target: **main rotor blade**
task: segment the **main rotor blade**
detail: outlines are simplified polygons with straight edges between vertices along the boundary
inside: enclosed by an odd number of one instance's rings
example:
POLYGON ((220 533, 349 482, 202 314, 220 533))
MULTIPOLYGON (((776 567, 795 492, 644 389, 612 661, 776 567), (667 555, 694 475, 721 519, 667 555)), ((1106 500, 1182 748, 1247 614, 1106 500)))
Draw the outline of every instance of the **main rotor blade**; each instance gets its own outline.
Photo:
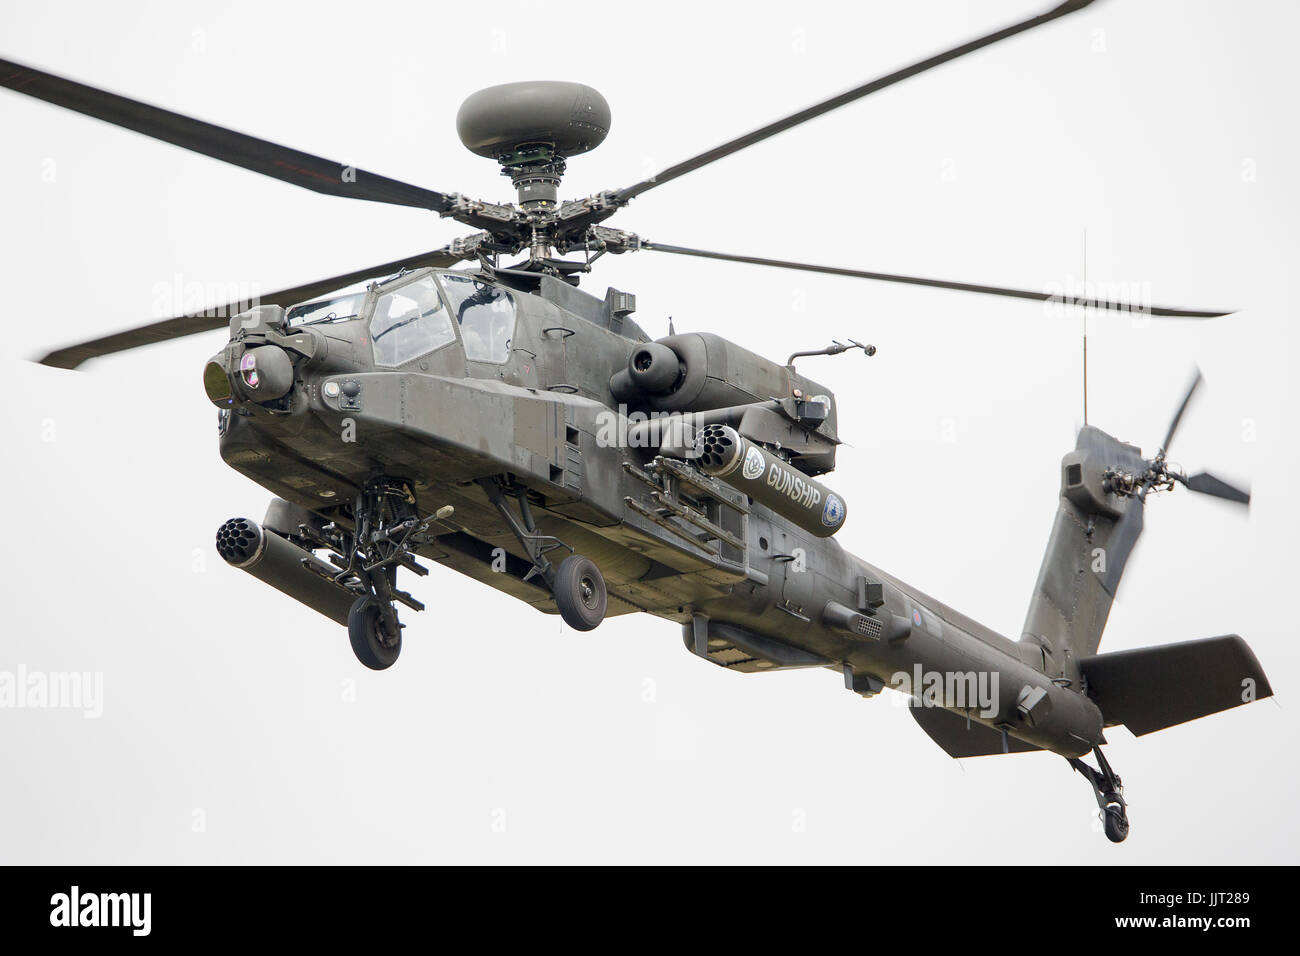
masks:
POLYGON ((776 121, 668 168, 655 176, 614 192, 615 199, 621 204, 651 189, 831 111, 923 72, 992 44, 1049 22, 1090 5, 1094 0, 1068 0, 1042 14, 973 40, 866 83, 776 121))
POLYGON ((1116 594, 1123 572, 1143 529, 1144 519, 1144 500, 1141 496, 1130 498, 1127 509, 1114 524, 1104 547, 1105 571, 1100 574, 1100 582, 1105 591, 1113 598, 1116 594))
POLYGON ((1058 294, 867 271, 765 258, 730 254, 670 245, 642 240, 640 248, 668 253, 817 273, 875 280, 1080 306, 1161 317, 1182 318, 1213 318, 1231 314, 1227 311, 1196 311, 1157 306, 1145 306, 1089 297, 1075 297, 1058 294))
POLYGON ((230 303, 197 313, 170 318, 55 350, 40 359, 40 363, 52 367, 74 369, 89 359, 228 326, 231 317, 258 305, 273 305, 288 306, 304 302, 369 278, 387 276, 405 269, 448 267, 464 258, 444 248, 405 259, 390 262, 256 297, 254 301, 230 303))
POLYGON ((1193 491, 1213 496, 1244 505, 1249 505, 1251 496, 1249 491, 1241 489, 1207 472, 1202 472, 1182 480, 1186 487, 1193 491))
POLYGON ((1197 368, 1181 403, 1171 421, 1164 441, 1160 450, 1161 455, 1166 454, 1183 416, 1197 390, 1202 383, 1203 377, 1198 367, 1197 368))
POLYGON ((0 86, 267 176, 325 194, 445 212, 450 203, 447 195, 384 177, 131 99, 0 58, 0 86))

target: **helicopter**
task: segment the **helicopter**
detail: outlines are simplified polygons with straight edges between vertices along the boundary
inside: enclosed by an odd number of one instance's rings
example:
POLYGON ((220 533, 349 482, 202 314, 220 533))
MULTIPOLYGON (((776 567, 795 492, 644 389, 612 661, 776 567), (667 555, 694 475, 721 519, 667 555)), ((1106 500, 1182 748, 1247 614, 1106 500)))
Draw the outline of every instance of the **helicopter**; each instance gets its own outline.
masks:
MULTIPOLYGON (((922 730, 952 758, 1044 751, 1060 755, 1088 782, 1112 843, 1127 839, 1129 822, 1122 781, 1102 753, 1106 728, 1122 725, 1139 736, 1272 695, 1264 670, 1242 637, 1230 635, 1102 654, 1099 643, 1151 495, 1180 487, 1248 507, 1250 493, 1206 472, 1187 475, 1169 463, 1169 448, 1202 379, 1192 379, 1154 456, 1087 424, 1062 460, 1058 510, 1019 641, 1003 636, 843 549, 833 537, 847 521, 849 502, 826 485, 840 442, 840 410, 833 391, 797 370, 799 358, 876 350, 854 339, 772 361, 710 331, 651 337, 635 322, 636 296, 610 287, 601 298, 578 287, 602 256, 655 252, 1045 302, 1066 301, 1050 293, 719 252, 653 241, 603 223, 652 189, 897 83, 1090 6, 1093 0, 1071 1, 846 91, 623 187, 570 201, 559 197, 566 164, 603 143, 611 127, 611 108, 597 90, 575 82, 535 81, 493 86, 466 98, 455 123, 462 144, 510 178, 516 201, 498 204, 405 183, 256 138, 0 58, 0 86, 321 194, 429 210, 477 231, 444 247, 199 313, 181 315, 51 351, 40 362, 62 369, 133 348, 225 327, 230 339, 202 368, 203 392, 216 408, 221 459, 274 495, 262 519, 232 518, 217 529, 216 548, 222 559, 344 627, 359 663, 375 671, 392 667, 400 656, 406 611, 425 609, 404 583, 436 562, 589 632, 609 617, 643 612, 678 624, 688 652, 739 674, 821 667, 842 674, 846 689, 867 699, 893 688, 913 697, 912 715, 922 730)), ((1209 320, 1228 313, 1079 297, 1068 302, 1101 312, 1209 320)))

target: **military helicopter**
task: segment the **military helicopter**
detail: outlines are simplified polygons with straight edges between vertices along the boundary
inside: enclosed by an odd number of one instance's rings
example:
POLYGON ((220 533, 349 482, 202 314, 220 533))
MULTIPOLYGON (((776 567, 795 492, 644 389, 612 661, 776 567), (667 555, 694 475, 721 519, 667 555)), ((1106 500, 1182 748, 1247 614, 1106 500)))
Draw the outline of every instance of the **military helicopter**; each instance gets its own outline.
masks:
MULTIPOLYGON (((1114 653, 1097 653, 1102 632, 1151 495, 1177 486, 1248 506, 1249 493, 1205 472, 1187 475, 1168 464, 1168 450, 1201 377, 1194 379, 1154 457, 1088 424, 1062 460, 1059 507, 1020 640, 1004 637, 844 550, 832 537, 847 521, 847 503, 819 479, 835 468, 840 412, 832 391, 796 369, 799 357, 875 349, 853 340, 773 362, 708 331, 650 337, 634 322, 635 296, 610 288, 599 298, 577 288, 602 255, 650 251, 1050 302, 1055 294, 709 251, 652 241, 602 224, 637 197, 688 173, 904 80, 1087 7, 1093 0, 1073 0, 876 79, 715 147, 627 187, 562 202, 558 190, 568 161, 600 145, 610 128, 610 107, 595 89, 570 81, 510 83, 473 93, 460 108, 456 130, 467 149, 497 162, 516 190, 516 202, 497 204, 421 188, 275 144, 1 59, 0 86, 319 193, 430 210, 479 231, 442 248, 199 314, 182 315, 55 350, 40 361, 69 370, 94 357, 228 326, 230 341, 202 369, 203 389, 218 411, 220 456, 275 496, 261 522, 235 517, 216 532, 222 559, 344 626, 359 662, 380 671, 397 661, 404 637, 397 606, 420 612, 424 605, 399 585, 399 570, 421 577, 432 560, 588 631, 610 616, 644 612, 679 623, 687 650, 723 669, 746 673, 813 667, 841 672, 847 689, 867 698, 893 687, 915 697, 912 713, 924 732, 954 758, 1044 750, 1061 755, 1090 783, 1110 841, 1125 840, 1130 827, 1122 784, 1102 753, 1105 728, 1122 724, 1139 736, 1273 693, 1248 645, 1236 634, 1114 653)), ((1082 298, 1073 305, 1169 318, 1210 318, 1225 314, 1082 298)))

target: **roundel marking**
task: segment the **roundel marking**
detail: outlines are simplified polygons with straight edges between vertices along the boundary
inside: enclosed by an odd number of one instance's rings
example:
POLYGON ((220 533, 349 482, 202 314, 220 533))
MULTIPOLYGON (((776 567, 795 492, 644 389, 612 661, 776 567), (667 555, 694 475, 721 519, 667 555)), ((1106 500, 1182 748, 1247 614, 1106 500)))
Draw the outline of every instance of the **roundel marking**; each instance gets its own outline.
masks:
POLYGON ((827 527, 835 527, 843 521, 844 515, 844 506, 842 500, 833 493, 828 495, 821 518, 822 524, 827 527))
POLYGON ((742 469, 742 474, 745 479, 756 480, 763 474, 766 464, 762 454, 757 448, 751 445, 747 451, 742 469))

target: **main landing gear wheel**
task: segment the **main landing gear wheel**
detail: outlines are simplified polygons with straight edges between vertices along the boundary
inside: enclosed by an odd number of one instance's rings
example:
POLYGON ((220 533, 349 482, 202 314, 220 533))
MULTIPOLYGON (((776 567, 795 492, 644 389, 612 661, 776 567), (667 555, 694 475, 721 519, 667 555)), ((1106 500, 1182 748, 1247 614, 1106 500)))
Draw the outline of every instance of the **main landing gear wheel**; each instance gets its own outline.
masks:
POLYGON ((401 650, 400 628, 395 635, 390 635, 385 625, 381 605, 377 599, 370 596, 358 598, 351 608, 348 618, 348 629, 351 646, 358 660, 365 666, 373 670, 384 670, 396 662, 401 650))
POLYGON ((567 557, 560 563, 554 577, 553 593, 561 616, 566 624, 576 630, 587 631, 594 629, 603 621, 607 608, 607 590, 602 574, 592 560, 576 554, 567 557))
POLYGON ((1127 818, 1125 808, 1116 803, 1106 807, 1104 814, 1104 830, 1107 837, 1112 843, 1122 843, 1126 838, 1129 831, 1129 822, 1127 818))

